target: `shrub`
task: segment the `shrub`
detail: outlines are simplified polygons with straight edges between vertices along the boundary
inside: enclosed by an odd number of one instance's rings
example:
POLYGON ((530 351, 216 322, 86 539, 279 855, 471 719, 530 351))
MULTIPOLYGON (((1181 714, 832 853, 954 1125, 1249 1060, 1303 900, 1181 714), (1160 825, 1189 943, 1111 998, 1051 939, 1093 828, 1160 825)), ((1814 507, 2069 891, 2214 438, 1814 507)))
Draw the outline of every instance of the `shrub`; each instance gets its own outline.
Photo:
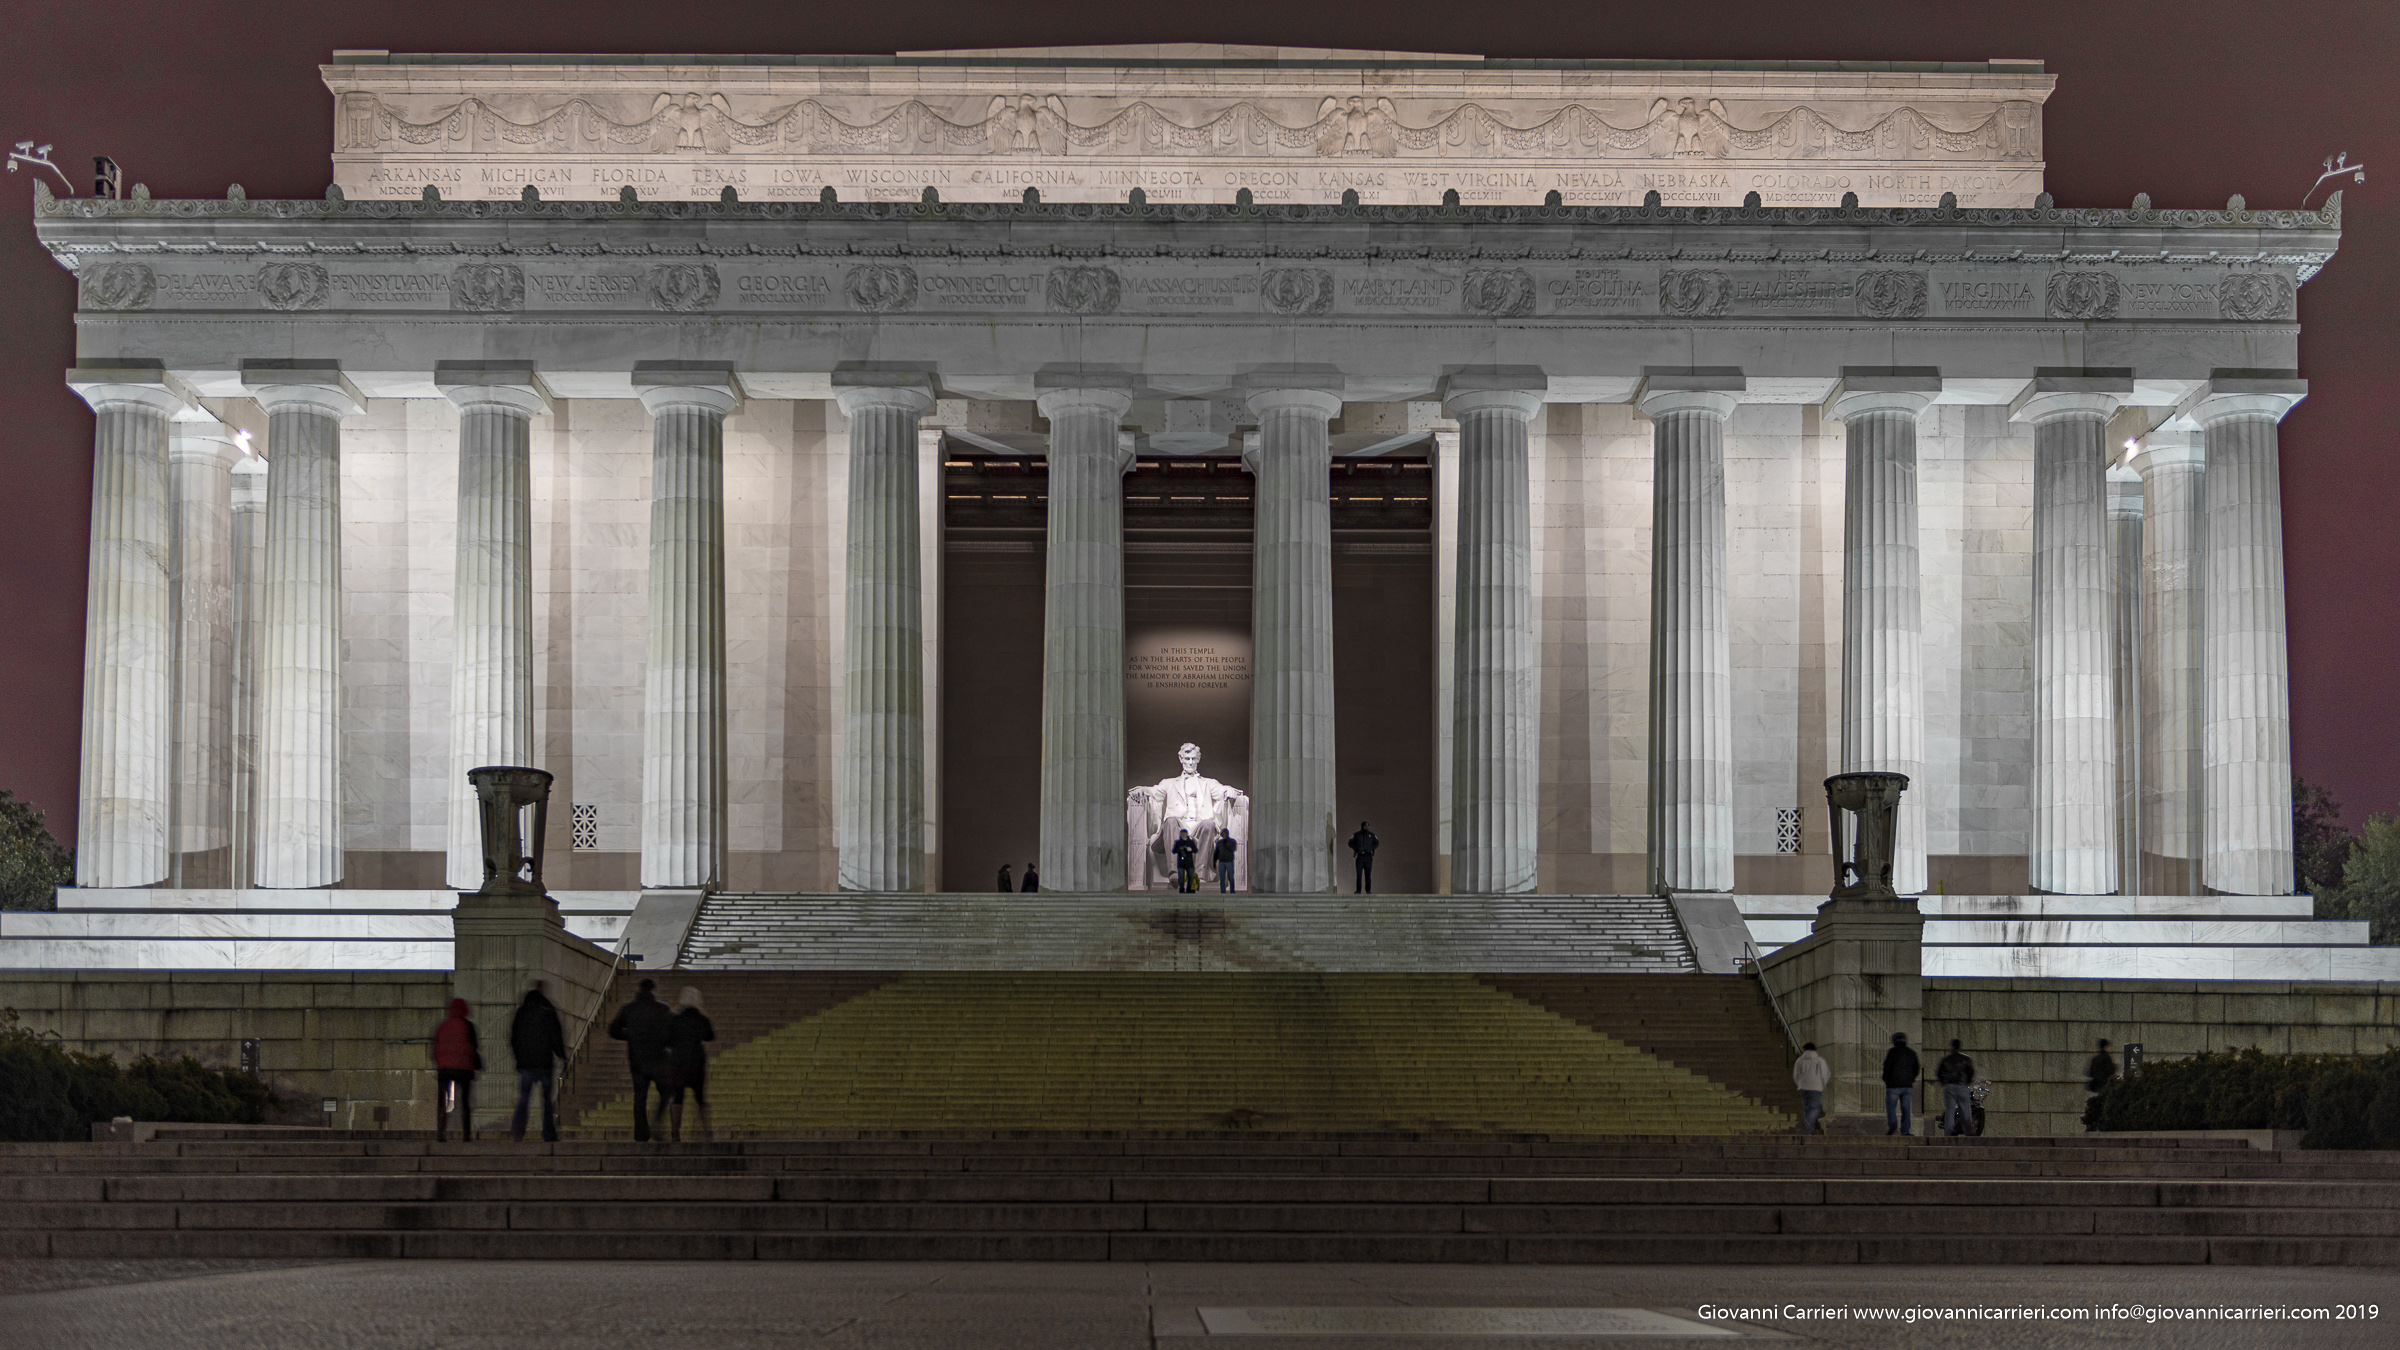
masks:
POLYGON ((73 852, 60 846, 45 825, 43 814, 5 789, 0 789, 0 909, 31 910, 55 909, 55 888, 73 883, 73 852))
POLYGON ((168 1060, 146 1055, 124 1070, 109 1056, 74 1053, 23 1028, 14 1009, 0 1009, 0 1126, 0 1141, 70 1141, 88 1139, 90 1124, 125 1116, 138 1120, 218 1124, 259 1124, 276 1100, 262 1079, 236 1069, 208 1069, 187 1055, 168 1060))
POLYGON ((2117 1132, 2246 1129, 2301 1130, 2303 1148, 2400 1148, 2400 1050, 2373 1057, 2274 1055, 2247 1048, 2146 1064, 2138 1076, 2114 1082, 2087 1106, 2084 1121, 2089 1129, 2117 1132))

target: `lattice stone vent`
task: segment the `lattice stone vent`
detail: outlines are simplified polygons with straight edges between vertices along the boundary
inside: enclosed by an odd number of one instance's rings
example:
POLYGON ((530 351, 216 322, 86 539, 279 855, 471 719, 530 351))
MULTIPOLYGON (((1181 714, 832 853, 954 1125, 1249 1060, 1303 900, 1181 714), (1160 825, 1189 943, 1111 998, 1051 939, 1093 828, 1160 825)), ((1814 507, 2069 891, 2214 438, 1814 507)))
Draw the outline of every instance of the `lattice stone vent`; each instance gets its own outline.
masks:
POLYGON ((576 851, 596 850, 598 846, 598 825, 597 806, 593 804, 575 804, 572 808, 572 849, 576 851))
POLYGON ((1797 854, 1801 852, 1801 810, 1797 808, 1785 808, 1776 810, 1776 845, 1778 854, 1797 854))

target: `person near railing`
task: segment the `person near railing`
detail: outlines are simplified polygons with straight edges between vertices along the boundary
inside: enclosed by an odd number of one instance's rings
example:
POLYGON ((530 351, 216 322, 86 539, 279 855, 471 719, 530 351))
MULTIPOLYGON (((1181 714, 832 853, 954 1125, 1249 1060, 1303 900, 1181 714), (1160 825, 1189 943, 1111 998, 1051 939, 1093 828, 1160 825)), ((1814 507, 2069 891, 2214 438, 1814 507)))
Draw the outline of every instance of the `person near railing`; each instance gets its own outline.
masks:
POLYGON ((1975 1080, 1975 1067, 1972 1059, 1964 1054, 1961 1040, 1952 1039, 1948 1053, 1936 1065, 1936 1080, 1943 1090, 1943 1111, 1941 1126, 1946 1136, 1974 1134, 1972 1087, 1975 1080))
POLYGON ((671 1013, 654 997, 655 981, 645 978, 640 981, 634 998, 618 1012, 609 1027, 610 1038, 625 1041, 633 1089, 633 1131, 636 1142, 647 1142, 651 1136, 647 1099, 654 1084, 658 1088, 662 1104, 668 1092, 667 1046, 671 1013))
POLYGON ((1814 1043, 1806 1043, 1793 1067, 1792 1075, 1801 1098, 1802 1120, 1800 1131, 1803 1135, 1815 1135, 1823 1107, 1823 1094, 1832 1076, 1831 1066, 1819 1053, 1814 1043))
POLYGON ((525 995, 512 1020, 510 1041, 517 1068, 517 1090, 510 1128, 511 1140, 522 1141, 527 1127, 531 1094, 538 1085, 542 1101, 541 1139, 545 1142, 558 1142, 559 1136, 555 1097, 555 1071, 568 1058, 563 1028, 556 1009, 545 993, 543 982, 536 980, 525 995))

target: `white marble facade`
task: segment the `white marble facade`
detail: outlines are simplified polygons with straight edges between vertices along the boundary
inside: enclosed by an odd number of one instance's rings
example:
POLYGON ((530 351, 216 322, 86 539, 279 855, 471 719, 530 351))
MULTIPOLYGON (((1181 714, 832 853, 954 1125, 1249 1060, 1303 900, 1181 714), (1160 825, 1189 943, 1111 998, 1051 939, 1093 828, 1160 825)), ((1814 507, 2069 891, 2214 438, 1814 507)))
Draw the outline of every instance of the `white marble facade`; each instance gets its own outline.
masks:
MULTIPOLYGON (((40 237, 81 282, 79 386, 103 408, 101 487, 174 415, 244 428, 267 463, 270 537, 280 464, 332 471, 306 502, 339 511, 339 538, 238 573, 266 616, 338 563, 338 623, 310 612, 312 652, 339 635, 338 724, 268 725, 261 784, 228 793, 237 885, 429 887, 452 838, 460 413, 441 389, 441 362, 515 363, 546 399, 529 421, 532 759, 556 774, 555 838, 586 825, 591 847, 554 853, 553 880, 593 890, 710 883, 735 890, 912 889, 940 877, 939 446, 968 400, 1025 403, 1076 382, 1125 391, 1117 430, 1139 447, 1191 399, 1263 428, 1271 468, 1326 454, 1323 419, 1398 404, 1437 462, 1437 753, 1425 807, 1441 877, 1481 889, 1597 893, 1675 886, 1787 895, 1828 881, 1822 779, 1844 767, 1844 706, 1868 707, 1844 649, 1845 394, 1921 389, 1915 436, 1917 639, 1913 699, 1920 742, 1909 827, 1935 891, 2114 890, 2115 877, 2060 866, 2033 817, 2047 739, 2034 680, 2036 427, 2019 414, 2046 389, 2078 389, 2080 474, 2097 482, 2125 438, 2192 430, 2242 475, 2196 499, 2247 532, 2216 561, 2244 636, 2209 649, 2209 678, 2242 694, 2212 733, 2199 835, 2218 890, 2274 893, 2274 812, 2288 741, 2271 489, 2276 419, 2298 399, 2296 293, 2339 244, 2339 204, 2320 212, 2064 210, 2004 186, 1982 207, 1968 193, 1719 191, 1765 97, 1800 75, 1394 67, 1390 109, 1345 112, 1354 66, 1223 67, 1213 78, 1275 115, 1272 160, 1380 163, 1399 186, 1319 205, 1083 187, 1081 207, 993 192, 755 194, 720 168, 772 169, 756 99, 800 80, 823 118, 889 115, 980 129, 992 165, 1047 157, 1100 173, 1104 98, 1183 112, 1123 114, 1177 146, 1195 68, 1026 65, 1083 92, 1002 120, 958 121, 997 66, 926 60, 832 101, 833 67, 641 68, 682 88, 748 79, 735 98, 667 99, 635 119, 624 67, 458 65, 359 57, 327 69, 341 107, 336 190, 323 202, 37 201, 40 237), (1471 192, 1407 166, 1445 88, 1520 100, 1481 122, 1504 151, 1540 83, 1665 108, 1584 159, 1713 177, 1704 191, 1592 206, 1565 190, 1471 192), (697 613, 721 605, 724 680, 719 804, 654 763, 661 733, 658 577, 697 613), (653 548, 657 370, 721 391, 723 523, 686 561, 653 548), (1529 603, 1461 604, 1523 535, 1459 525, 1457 390, 1505 387, 1531 416, 1484 493, 1530 523, 1529 603), (1531 667, 1539 734, 1454 735, 1461 643, 1531 667), (1658 464, 1679 465, 1674 529, 1695 543, 1688 570, 1654 568, 1658 464), (1478 812, 1450 799, 1458 753, 1532 805, 1478 812), (549 157, 565 178, 390 177, 418 160, 482 174, 508 155, 549 157), (651 166, 671 188, 607 193, 595 167, 651 166), (700 861, 649 875, 644 817, 667 844, 700 861), (458 134, 421 135, 441 90, 454 97, 458 134), (1290 121, 1311 78, 1326 89, 1322 124, 1290 121), (487 137, 503 122, 540 131, 506 153, 487 137), (904 404, 908 416, 856 427, 845 412, 904 404), (339 813, 330 855, 312 818, 301 807, 339 813), (1685 655, 1654 662, 1655 618, 1685 655), (313 421, 284 414, 304 384, 313 421)), ((1334 723, 1321 576, 1278 555, 1253 580, 1288 675, 1282 738, 1256 734, 1251 770, 1272 890, 1326 885, 1334 723)), ((169 743, 165 665, 142 683, 94 673, 86 812, 94 881, 137 886, 165 879, 169 743)), ((2039 70, 1995 67, 1818 79, 1819 103, 1907 123, 1915 93, 1969 118, 1925 144, 2038 175, 2039 70)), ((138 535, 151 517, 103 494, 113 531, 94 544, 94 637, 156 625, 138 535)), ((1277 479, 1262 491, 1261 546, 1323 536, 1323 491, 1277 479)), ((2059 660, 2139 665, 2189 648, 2188 633, 2059 660)), ((1829 112, 1817 133, 1864 179, 1875 151, 1829 112)), ((1107 728, 1053 738, 1104 764, 1107 728)), ((1045 860, 1115 843, 1050 834, 1045 860)), ((889 173, 929 172, 930 159, 884 146, 889 173)), ((2088 736, 2077 763, 2139 756, 2088 736)), ((1081 602, 1107 610, 1108 568, 1081 602)))

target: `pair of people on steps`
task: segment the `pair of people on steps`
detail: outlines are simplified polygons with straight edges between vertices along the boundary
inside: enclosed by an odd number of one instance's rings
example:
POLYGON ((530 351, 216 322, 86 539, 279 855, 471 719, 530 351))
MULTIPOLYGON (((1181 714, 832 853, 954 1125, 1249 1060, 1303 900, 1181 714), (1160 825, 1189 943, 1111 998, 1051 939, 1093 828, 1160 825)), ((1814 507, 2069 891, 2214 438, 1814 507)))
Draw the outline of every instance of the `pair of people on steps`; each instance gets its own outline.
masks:
MULTIPOLYGON (((1176 841, 1171 850, 1176 862, 1176 891, 1180 893, 1197 893, 1199 886, 1197 860, 1200 846, 1185 829, 1179 829, 1176 841)), ((1235 893, 1235 865, 1239 843, 1228 833, 1218 833, 1211 848, 1211 859, 1219 884, 1220 893, 1235 893)))
MULTIPOLYGON (((1030 860, 1025 866, 1022 888, 1022 893, 1031 893, 1039 890, 1039 879, 1036 863, 1030 860)), ((1018 893, 1012 882, 1010 865, 1003 864, 999 869, 997 889, 997 893, 1018 893)))
POLYGON ((699 1114, 699 1131, 711 1133, 711 1116, 705 1093, 707 1042, 717 1039, 712 1024, 705 1013, 701 993, 695 986, 682 989, 672 1014, 656 997, 654 980, 640 980, 635 997, 616 1014, 607 1031, 611 1038, 625 1041, 633 1084, 633 1131, 636 1142, 646 1142, 663 1129, 668 1142, 680 1142, 684 1094, 691 1092, 699 1114), (659 1089, 656 1109, 647 1108, 651 1087, 659 1089))
MULTIPOLYGON (((535 981, 511 1019, 510 1044, 517 1067, 517 1090, 510 1131, 511 1140, 523 1140, 531 1094, 538 1085, 542 1096, 542 1140, 553 1143, 559 1139, 554 1096, 556 1066, 565 1060, 567 1052, 560 1020, 540 981, 535 981)), ((461 1141, 473 1141, 473 1086, 482 1066, 478 1032, 464 998, 453 998, 431 1041, 437 1077, 437 1141, 447 1140, 451 1116, 457 1115, 461 1141)))
MULTIPOLYGON (((1911 1097, 1922 1068, 1904 1033, 1894 1033, 1882 1068, 1888 1135, 1908 1135, 1911 1131, 1911 1097)), ((1942 1125, 1946 1135, 1975 1135, 1972 1092, 1974 1066, 1958 1039, 1951 1040, 1949 1053, 1936 1066, 1936 1080, 1943 1087, 1944 1105, 1942 1125)), ((1802 1101, 1802 1134, 1814 1134, 1822 1111, 1822 1096, 1832 1077, 1831 1067, 1812 1042, 1805 1045, 1791 1072, 1802 1101)))

